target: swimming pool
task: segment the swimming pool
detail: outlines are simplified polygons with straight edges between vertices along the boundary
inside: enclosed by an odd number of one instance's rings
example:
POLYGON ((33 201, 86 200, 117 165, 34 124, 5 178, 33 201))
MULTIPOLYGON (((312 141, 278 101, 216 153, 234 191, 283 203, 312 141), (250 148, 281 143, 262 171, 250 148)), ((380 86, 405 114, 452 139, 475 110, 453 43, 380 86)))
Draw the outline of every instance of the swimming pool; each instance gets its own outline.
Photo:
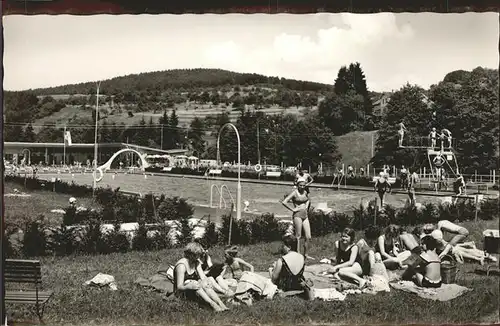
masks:
MULTIPOLYGON (((178 196, 185 199, 192 205, 206 207, 210 205, 211 188, 213 188, 213 204, 219 206, 219 195, 214 185, 218 187, 226 186, 234 200, 236 199, 237 181, 227 181, 185 178, 178 176, 159 175, 125 174, 117 174, 113 177, 113 173, 106 173, 102 181, 98 183, 98 187, 105 187, 120 188, 120 190, 138 192, 144 194, 151 192, 155 194, 164 194, 168 197, 178 196)), ((280 217, 289 217, 290 213, 281 203, 285 195, 292 191, 292 185, 263 184, 242 182, 241 197, 243 202, 248 201, 250 211, 257 213, 271 212, 280 217)), ((314 207, 319 203, 327 203, 328 207, 339 212, 351 211, 361 204, 365 204, 376 197, 375 192, 366 191, 338 190, 311 187, 311 203, 314 207)), ((61 174, 56 176, 64 181, 92 185, 92 173, 76 173, 72 174, 61 174)), ((387 203, 397 207, 403 206, 407 199, 407 195, 397 194, 387 195, 387 203)), ((223 197, 229 208, 232 200, 227 191, 223 191, 223 197)), ((418 202, 435 201, 436 198, 422 197, 418 202)), ((38 177, 49 180, 56 175, 42 174, 38 177)))

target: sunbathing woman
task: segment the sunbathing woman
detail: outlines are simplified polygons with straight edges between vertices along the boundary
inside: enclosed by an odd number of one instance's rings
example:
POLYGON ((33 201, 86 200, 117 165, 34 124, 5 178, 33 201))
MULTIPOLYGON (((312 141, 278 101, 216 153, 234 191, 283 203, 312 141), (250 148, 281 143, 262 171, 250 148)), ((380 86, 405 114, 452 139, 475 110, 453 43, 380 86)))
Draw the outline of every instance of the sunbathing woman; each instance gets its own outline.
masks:
MULTIPOLYGON (((451 249, 451 253, 456 257, 457 261, 464 263, 463 258, 479 262, 482 266, 485 260, 489 260, 493 262, 497 261, 496 257, 490 255, 481 250, 477 249, 474 242, 469 242, 465 243, 458 243, 451 249)), ((435 230, 430 234, 436 241, 438 245, 437 254, 441 253, 448 245, 448 242, 445 241, 443 237, 443 232, 440 230, 435 230)))
POLYGON ((421 253, 416 261, 410 264, 403 275, 403 279, 413 281, 419 286, 429 288, 438 288, 442 285, 441 272, 441 262, 439 257, 436 252, 437 246, 437 241, 428 235, 424 235, 421 240, 421 242, 424 252, 421 253))
POLYGON ((253 266, 237 256, 238 252, 237 246, 228 246, 225 250, 225 259, 226 257, 224 268, 224 273, 228 267, 232 274, 232 278, 238 281, 241 277, 244 271, 242 266, 246 267, 250 272, 254 273, 254 268, 253 266))
POLYGON ((366 285, 366 280, 362 279, 363 271, 361 257, 358 255, 359 251, 359 247, 354 243, 355 239, 355 230, 346 227, 341 234, 341 239, 335 242, 336 257, 336 265, 328 271, 333 273, 335 277, 358 283, 359 287, 362 288, 366 285))
POLYGON ((303 275, 305 267, 305 257, 294 250, 298 245, 298 239, 292 235, 288 235, 283 238, 283 246, 282 248, 283 256, 273 264, 273 266, 269 268, 269 272, 272 282, 277 285, 277 288, 285 292, 292 291, 304 291, 305 297, 312 300, 312 293, 311 288, 308 284, 303 275))
POLYGON ((200 260, 202 269, 210 282, 215 290, 219 292, 228 296, 233 296, 234 294, 229 288, 228 284, 224 278, 224 264, 218 263, 213 263, 211 258, 208 252, 208 245, 202 240, 199 239, 194 242, 199 243, 202 247, 204 251, 200 260))
MULTIPOLYGON (((377 256, 375 250, 377 244, 377 240, 380 235, 380 231, 378 227, 374 226, 369 226, 364 232, 364 238, 359 240, 356 245, 358 248, 359 261, 363 271, 363 275, 373 275, 373 268, 377 259, 376 258, 377 256)), ((381 262, 381 258, 377 260, 381 262)))
POLYGON ((187 245, 184 251, 184 258, 180 259, 175 265, 174 270, 174 290, 177 295, 188 298, 193 299, 197 297, 201 298, 204 302, 208 303, 215 311, 221 311, 228 310, 228 308, 214 291, 212 285, 208 280, 201 267, 200 259, 201 259, 204 252, 203 247, 198 243, 192 242, 187 245))
POLYGON ((392 224, 385 228, 384 233, 378 237, 377 242, 376 250, 380 255, 383 262, 386 268, 392 269, 403 268, 403 261, 410 257, 411 253, 409 250, 403 250, 403 246, 400 238, 402 231, 400 227, 396 225, 392 224))
MULTIPOLYGON (((297 189, 294 189, 282 202, 283 206, 285 206, 288 210, 292 211, 292 216, 296 239, 297 237, 297 245, 300 246, 300 239, 303 231, 304 232, 305 238, 303 248, 304 253, 304 257, 311 259, 313 258, 308 256, 307 257, 308 243, 311 238, 311 234, 310 225, 308 217, 308 212, 310 204, 309 196, 305 189, 306 181, 304 178, 299 178, 297 181, 297 189), (292 201, 294 205, 294 208, 291 208, 288 204, 289 201, 292 201)), ((295 249, 299 252, 299 246, 295 249)))
POLYGON ((423 226, 423 233, 429 235, 436 229, 443 231, 445 231, 449 233, 454 234, 453 238, 449 241, 443 250, 439 253, 439 257, 441 258, 447 255, 451 251, 453 247, 459 243, 464 241, 469 234, 469 231, 465 228, 451 222, 447 220, 440 220, 437 225, 431 224, 427 224, 423 226))

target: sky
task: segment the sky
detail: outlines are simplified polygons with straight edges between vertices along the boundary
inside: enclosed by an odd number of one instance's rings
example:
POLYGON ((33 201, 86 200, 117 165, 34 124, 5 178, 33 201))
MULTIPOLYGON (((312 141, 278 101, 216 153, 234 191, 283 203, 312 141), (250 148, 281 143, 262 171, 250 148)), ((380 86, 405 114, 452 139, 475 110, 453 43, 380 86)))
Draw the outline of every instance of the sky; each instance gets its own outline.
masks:
POLYGON ((340 67, 358 61, 364 70, 369 91, 389 91, 398 89, 407 82, 427 88, 439 82, 449 72, 460 69, 471 70, 477 67, 499 68, 499 18, 497 13, 438 14, 430 13, 332 14, 331 13, 302 15, 280 14, 276 15, 254 14, 160 15, 26 16, 16 15, 3 17, 4 31, 4 90, 21 90, 100 80, 136 73, 187 68, 214 68, 332 84, 340 67))

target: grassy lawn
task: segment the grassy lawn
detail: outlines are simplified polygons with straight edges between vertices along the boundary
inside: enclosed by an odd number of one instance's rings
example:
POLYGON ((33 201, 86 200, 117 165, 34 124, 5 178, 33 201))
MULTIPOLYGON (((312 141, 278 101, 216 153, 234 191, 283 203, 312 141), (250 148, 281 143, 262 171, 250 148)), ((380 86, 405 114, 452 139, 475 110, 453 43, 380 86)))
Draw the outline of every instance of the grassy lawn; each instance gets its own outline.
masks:
MULTIPOLYGON (((230 311, 217 314, 195 304, 175 299, 164 301, 160 294, 142 289, 132 283, 139 277, 149 277, 162 267, 173 263, 182 256, 182 249, 171 249, 155 252, 133 252, 98 256, 42 257, 43 286, 56 292, 48 304, 45 313, 45 323, 50 324, 104 324, 108 325, 143 324, 266 324, 274 323, 293 324, 341 323, 345 324, 410 323, 428 324, 433 323, 471 323, 495 319, 499 301, 498 276, 484 276, 472 273, 479 265, 467 264, 460 267, 458 283, 475 290, 449 302, 436 302, 419 298, 415 295, 391 289, 390 293, 351 295, 343 302, 307 302, 297 298, 283 298, 255 303, 252 307, 234 307, 230 311), (118 291, 103 289, 87 288, 82 284, 100 272, 113 275, 117 281, 118 291)), ((277 258, 279 242, 241 247, 240 256, 254 265, 257 271, 267 270, 268 265, 277 258)), ((318 258, 331 256, 334 241, 339 237, 336 233, 312 240, 311 254, 318 258)), ((499 220, 463 223, 471 232, 470 238, 480 246, 482 229, 497 228, 499 220)), ((28 307, 7 305, 9 316, 19 320, 37 320, 28 307)), ((214 259, 222 259, 222 246, 210 249, 214 259)))
MULTIPOLYGON (((18 197, 4 196, 5 216, 5 222, 10 223, 17 222, 22 217, 33 219, 42 214, 45 216, 45 220, 51 225, 60 225, 62 221, 62 214, 58 213, 52 213, 51 210, 56 209, 65 209, 68 205, 70 195, 59 194, 48 190, 46 191, 24 191, 23 187, 14 183, 4 183, 4 194, 13 194, 15 189, 30 195, 29 197, 18 197)), ((91 198, 79 198, 78 201, 79 205, 83 205, 85 207, 92 207, 96 206, 93 202, 91 198)))

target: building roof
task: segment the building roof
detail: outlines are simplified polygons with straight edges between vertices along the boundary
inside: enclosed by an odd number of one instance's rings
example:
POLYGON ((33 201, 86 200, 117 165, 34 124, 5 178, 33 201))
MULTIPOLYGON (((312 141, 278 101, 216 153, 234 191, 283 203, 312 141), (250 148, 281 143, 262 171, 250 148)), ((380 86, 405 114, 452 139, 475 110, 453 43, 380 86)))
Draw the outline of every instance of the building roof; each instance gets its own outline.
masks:
MULTIPOLYGON (((130 148, 135 149, 139 151, 144 151, 161 153, 170 154, 182 154, 187 152, 187 149, 175 149, 165 150, 132 144, 122 143, 98 143, 98 148, 130 148)), ((63 149, 64 147, 64 142, 56 143, 46 143, 24 142, 4 142, 4 149, 27 148, 54 148, 63 149)), ((94 143, 72 143, 71 146, 65 146, 69 149, 79 148, 80 149, 94 148, 94 143)))

